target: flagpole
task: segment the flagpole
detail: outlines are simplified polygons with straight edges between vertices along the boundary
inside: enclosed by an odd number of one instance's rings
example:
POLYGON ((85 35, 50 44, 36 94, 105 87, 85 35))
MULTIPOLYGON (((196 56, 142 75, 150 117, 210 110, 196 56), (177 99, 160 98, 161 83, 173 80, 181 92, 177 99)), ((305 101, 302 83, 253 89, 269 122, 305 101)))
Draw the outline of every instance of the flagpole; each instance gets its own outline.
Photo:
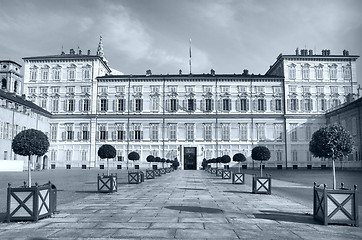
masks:
POLYGON ((192 74, 192 70, 191 65, 192 65, 191 56, 192 58, 191 51, 191 39, 190 37, 189 44, 189 62, 190 74, 192 74))

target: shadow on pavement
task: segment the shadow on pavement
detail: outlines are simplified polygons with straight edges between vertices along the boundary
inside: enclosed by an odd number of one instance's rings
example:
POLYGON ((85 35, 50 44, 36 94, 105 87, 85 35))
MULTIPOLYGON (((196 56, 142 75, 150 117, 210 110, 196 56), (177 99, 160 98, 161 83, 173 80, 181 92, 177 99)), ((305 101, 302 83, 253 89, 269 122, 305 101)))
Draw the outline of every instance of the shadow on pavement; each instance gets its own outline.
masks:
POLYGON ((88 191, 90 190, 86 191, 87 190, 83 191, 75 191, 75 193, 85 193, 89 194, 98 193, 98 191, 88 191))
POLYGON ((305 214, 289 212, 268 211, 260 211, 264 213, 260 213, 252 214, 256 217, 254 218, 273 220, 277 221, 294 222, 299 223, 314 224, 318 224, 319 226, 319 223, 313 219, 313 216, 309 214, 305 214))
POLYGON ((240 194, 238 193, 249 194, 254 194, 251 192, 244 191, 240 191, 226 190, 228 191, 224 191, 222 192, 233 193, 240 194))

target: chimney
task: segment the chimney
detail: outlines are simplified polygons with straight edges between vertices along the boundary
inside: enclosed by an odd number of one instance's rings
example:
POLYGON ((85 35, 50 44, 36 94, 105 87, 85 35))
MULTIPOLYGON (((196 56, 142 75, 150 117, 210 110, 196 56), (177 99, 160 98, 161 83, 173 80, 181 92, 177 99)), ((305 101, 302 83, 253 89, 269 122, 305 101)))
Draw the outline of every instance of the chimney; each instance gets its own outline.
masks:
POLYGON ((63 51, 62 50, 61 55, 64 55, 66 53, 63 51))
POLYGON ((91 54, 91 50, 87 50, 87 55, 90 55, 91 54))
POLYGON ((182 70, 180 68, 179 73, 179 75, 182 75, 182 70))
POLYGON ((322 50, 322 56, 325 56, 325 50, 322 50))
POLYGON ((146 71, 146 76, 148 76, 152 75, 152 73, 150 69, 149 69, 147 70, 146 71))
POLYGON ((328 50, 330 49, 326 50, 326 55, 329 56, 330 54, 330 50, 328 50))
POLYGON ((70 49, 70 54, 72 55, 76 54, 75 53, 74 49, 70 49))
POLYGON ((213 69, 210 70, 211 75, 215 75, 215 70, 213 69))
POLYGON ((296 55, 299 55, 299 49, 297 47, 295 51, 296 55))
POLYGON ((79 50, 78 53, 80 55, 82 55, 82 50, 79 50))
POLYGON ((313 55, 313 50, 309 50, 309 55, 313 55))
POLYGON ((242 75, 248 75, 248 69, 244 69, 242 75))

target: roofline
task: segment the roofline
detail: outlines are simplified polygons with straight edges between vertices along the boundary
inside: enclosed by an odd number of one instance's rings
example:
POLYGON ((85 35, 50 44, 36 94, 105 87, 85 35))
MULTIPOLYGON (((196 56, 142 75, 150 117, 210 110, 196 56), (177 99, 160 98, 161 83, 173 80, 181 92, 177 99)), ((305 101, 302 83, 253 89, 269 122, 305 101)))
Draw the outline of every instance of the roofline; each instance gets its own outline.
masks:
POLYGON ((19 66, 20 67, 21 67, 23 66, 18 63, 14 61, 10 60, 0 60, 0 62, 8 62, 13 63, 19 66))
POLYGON ((25 61, 33 61, 45 59, 60 60, 71 60, 79 58, 80 59, 85 59, 89 58, 94 59, 99 59, 105 68, 106 67, 109 72, 113 72, 112 71, 105 61, 104 62, 103 58, 97 55, 87 55, 81 54, 83 55, 73 54, 66 54, 62 55, 51 55, 45 56, 27 57, 26 57, 21 58, 25 61))
POLYGON ((266 78, 271 79, 269 78, 279 79, 283 79, 285 78, 281 76, 269 75, 264 75, 244 74, 167 74, 165 75, 161 74, 141 75, 136 75, 130 74, 128 75, 110 75, 100 76, 96 78, 99 79, 119 78, 123 79, 128 78, 203 78, 201 77, 208 78, 221 78, 225 77, 246 78, 266 78))

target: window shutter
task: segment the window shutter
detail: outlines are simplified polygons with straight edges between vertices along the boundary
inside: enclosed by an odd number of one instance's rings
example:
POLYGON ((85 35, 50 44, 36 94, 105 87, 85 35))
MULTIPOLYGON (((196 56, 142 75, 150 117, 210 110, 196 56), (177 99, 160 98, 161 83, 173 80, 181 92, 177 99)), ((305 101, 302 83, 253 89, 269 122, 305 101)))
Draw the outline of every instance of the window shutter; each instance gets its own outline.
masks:
POLYGON ((183 106, 183 111, 187 111, 186 100, 183 100, 183 105, 182 108, 183 106))
POLYGON ((211 111, 214 111, 215 107, 214 109, 215 101, 214 99, 211 99, 211 111))
POLYGON ((134 111, 133 101, 134 102, 133 100, 129 100, 129 109, 130 107, 129 111, 132 112, 134 111))
POLYGON ((250 100, 248 99, 246 99, 246 111, 249 111, 250 107, 250 100))
POLYGON ((204 112, 206 111, 204 110, 206 110, 204 106, 204 101, 206 100, 202 99, 200 101, 200 110, 204 112))
POLYGON ((314 100, 313 102, 312 98, 310 102, 310 108, 312 112, 313 110, 314 100))
POLYGON ((165 103, 165 110, 169 112, 170 112, 170 99, 167 99, 165 103))
POLYGON ((179 99, 176 99, 176 113, 179 109, 179 99))
POLYGON ((301 101, 301 110, 304 111, 305 111, 305 101, 303 98, 301 101))
POLYGON ((83 102, 83 99, 80 99, 79 102, 79 106, 78 104, 79 108, 78 110, 81 112, 83 112, 82 106, 83 102))
POLYGON ((81 139, 81 132, 78 131, 77 134, 77 140, 80 141, 81 139))
POLYGON ((236 98, 235 105, 235 110, 240 112, 241 110, 241 100, 239 97, 237 100, 236 98))
POLYGON ((133 130, 129 132, 129 139, 132 141, 134 141, 134 131, 133 130))
POLYGON ((112 139, 113 141, 116 140, 116 131, 112 131, 112 139))
POLYGON ((106 108, 105 110, 107 113, 108 109, 108 104, 109 100, 107 98, 106 100, 106 108))
POLYGON ((118 100, 113 100, 113 112, 117 112, 117 106, 116 101, 118 100))
POLYGON ((105 134, 105 140, 108 140, 108 131, 106 131, 105 134))
POLYGON ((296 99, 296 107, 297 109, 295 110, 299 111, 299 101, 300 100, 296 99))
POLYGON ((143 140, 143 131, 140 131, 140 140, 143 140))
POLYGON ((101 111, 100 110, 100 100, 98 100, 97 105, 97 112, 101 111))
POLYGON ((99 138, 100 132, 101 131, 97 131, 96 134, 96 141, 98 141, 100 137, 99 138))
POLYGON ((142 113, 143 109, 143 99, 140 99, 140 110, 142 113))
POLYGON ((65 111, 66 113, 67 109, 67 102, 65 99, 63 102, 63 111, 65 111))
POLYGON ((270 101, 270 109, 271 111, 275 111, 275 101, 277 100, 273 99, 270 101))
POLYGON ((124 99, 123 98, 121 102, 123 106, 123 111, 126 111, 126 100, 124 99))
POLYGON ((74 140, 74 131, 71 131, 71 140, 74 140))
POLYGON ((196 99, 193 99, 193 111, 196 111, 196 99))
POLYGON ((257 109, 257 99, 253 99, 255 100, 252 100, 253 104, 253 111, 256 111, 257 109))
POLYGON ((263 99, 263 110, 266 111, 267 111, 267 103, 266 99, 263 99))
POLYGON ((62 140, 65 141, 66 139, 66 132, 62 132, 62 140))
POLYGON ((287 108, 290 112, 291 108, 291 100, 289 99, 287 99, 287 108))
POLYGON ((232 109, 232 103, 231 99, 228 99, 229 107, 229 111, 233 110, 232 109))
POLYGON ((222 99, 218 99, 218 106, 217 107, 218 111, 221 111, 222 109, 222 99))

